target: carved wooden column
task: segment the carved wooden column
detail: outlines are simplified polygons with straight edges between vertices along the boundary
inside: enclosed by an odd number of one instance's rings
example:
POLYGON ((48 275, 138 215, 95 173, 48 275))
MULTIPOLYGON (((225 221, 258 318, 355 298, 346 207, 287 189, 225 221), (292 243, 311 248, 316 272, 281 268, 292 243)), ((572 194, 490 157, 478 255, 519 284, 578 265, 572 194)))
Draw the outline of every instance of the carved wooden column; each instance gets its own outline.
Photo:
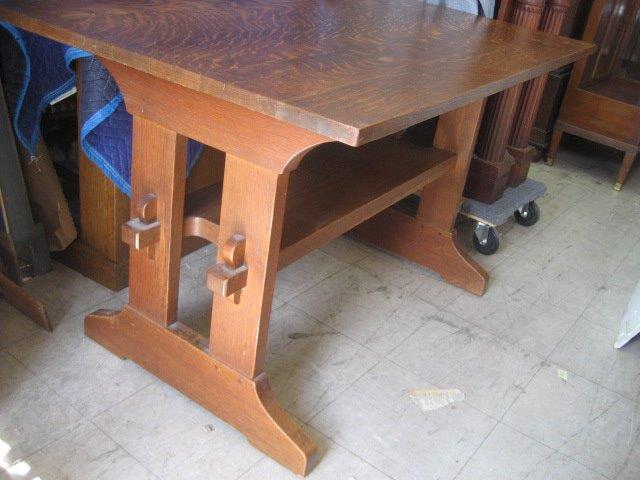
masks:
MULTIPOLYGON (((514 158, 515 162, 511 170, 509 181, 509 186, 517 186, 527 178, 529 167, 535 152, 533 147, 529 143, 534 125, 548 78, 548 75, 543 75, 526 83, 522 89, 515 117, 507 151, 514 158)), ((543 14, 540 30, 557 35, 560 33, 565 17, 570 6, 572 0, 549 0, 543 14)))
MULTIPOLYGON (((514 163, 510 155, 505 154, 521 91, 523 85, 518 85, 489 98, 481 127, 479 139, 470 169, 465 191, 465 196, 487 203, 491 203, 500 198, 508 184, 510 172, 514 163)), ((511 17, 511 23, 532 30, 536 30, 540 23, 546 0, 516 0, 511 17)))

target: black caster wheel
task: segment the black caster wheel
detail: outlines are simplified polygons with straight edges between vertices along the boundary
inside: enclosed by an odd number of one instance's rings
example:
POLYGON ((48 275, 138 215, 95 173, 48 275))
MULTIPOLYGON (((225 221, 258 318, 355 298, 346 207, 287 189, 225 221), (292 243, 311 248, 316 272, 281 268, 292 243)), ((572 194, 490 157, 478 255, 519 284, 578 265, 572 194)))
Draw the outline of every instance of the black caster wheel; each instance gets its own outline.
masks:
POLYGON ((535 201, 531 201, 525 205, 514 212, 515 220, 521 225, 527 227, 531 226, 537 223, 539 219, 540 215, 540 210, 538 206, 535 201))
POLYGON ((478 224, 472 238, 474 248, 480 253, 484 255, 492 255, 498 250, 500 241, 498 233, 496 229, 487 225, 478 224))

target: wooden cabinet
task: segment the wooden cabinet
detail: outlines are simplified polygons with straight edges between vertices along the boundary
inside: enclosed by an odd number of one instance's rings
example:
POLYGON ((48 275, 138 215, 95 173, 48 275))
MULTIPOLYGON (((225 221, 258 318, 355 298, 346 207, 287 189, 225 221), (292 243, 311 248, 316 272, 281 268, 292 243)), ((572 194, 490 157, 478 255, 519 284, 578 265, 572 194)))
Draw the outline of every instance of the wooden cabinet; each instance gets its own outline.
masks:
POLYGON ((622 150, 624 156, 614 189, 620 190, 638 154, 640 141, 640 0, 595 0, 582 40, 595 43, 599 49, 588 58, 578 63, 573 72, 554 132, 548 156, 548 164, 553 163, 562 135, 566 132, 622 150))

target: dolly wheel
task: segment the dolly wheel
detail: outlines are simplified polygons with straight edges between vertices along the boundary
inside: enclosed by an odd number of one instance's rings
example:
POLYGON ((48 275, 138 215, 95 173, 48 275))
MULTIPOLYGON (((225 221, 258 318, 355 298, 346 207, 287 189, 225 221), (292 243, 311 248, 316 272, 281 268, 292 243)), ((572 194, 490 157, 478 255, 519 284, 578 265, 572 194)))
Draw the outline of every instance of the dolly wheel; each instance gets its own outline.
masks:
POLYGON ((484 255, 492 255, 498 250, 500 241, 498 233, 496 229, 487 225, 479 223, 476 227, 472 240, 475 249, 480 253, 484 255))
POLYGON ((531 226, 537 223, 539 219, 540 215, 540 210, 538 206, 535 201, 531 201, 525 205, 514 212, 515 220, 521 225, 527 227, 531 226))

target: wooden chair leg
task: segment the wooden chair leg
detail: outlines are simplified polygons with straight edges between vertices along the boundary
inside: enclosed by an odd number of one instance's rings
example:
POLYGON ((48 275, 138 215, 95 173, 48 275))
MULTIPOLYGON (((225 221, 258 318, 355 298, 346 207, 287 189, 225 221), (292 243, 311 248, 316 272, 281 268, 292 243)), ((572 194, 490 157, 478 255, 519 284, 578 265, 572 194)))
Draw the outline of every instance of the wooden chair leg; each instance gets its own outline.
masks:
POLYGON ((557 153, 564 131, 561 127, 557 126, 554 129, 549 147, 549 149, 547 153, 546 164, 550 166, 554 164, 557 153))
POLYGON ((354 229, 353 234, 376 245, 412 260, 438 272, 444 280, 477 295, 483 295, 488 279, 488 273, 463 251, 456 239, 455 221, 462 201, 462 195, 484 105, 483 101, 478 101, 441 116, 439 120, 434 143, 436 147, 458 153, 452 172, 425 186, 421 194, 421 199, 416 217, 391 209, 386 210, 354 229))
POLYGON ((623 158, 622 162, 614 189, 619 192, 624 184, 632 166, 637 158, 638 152, 626 152, 623 158))

